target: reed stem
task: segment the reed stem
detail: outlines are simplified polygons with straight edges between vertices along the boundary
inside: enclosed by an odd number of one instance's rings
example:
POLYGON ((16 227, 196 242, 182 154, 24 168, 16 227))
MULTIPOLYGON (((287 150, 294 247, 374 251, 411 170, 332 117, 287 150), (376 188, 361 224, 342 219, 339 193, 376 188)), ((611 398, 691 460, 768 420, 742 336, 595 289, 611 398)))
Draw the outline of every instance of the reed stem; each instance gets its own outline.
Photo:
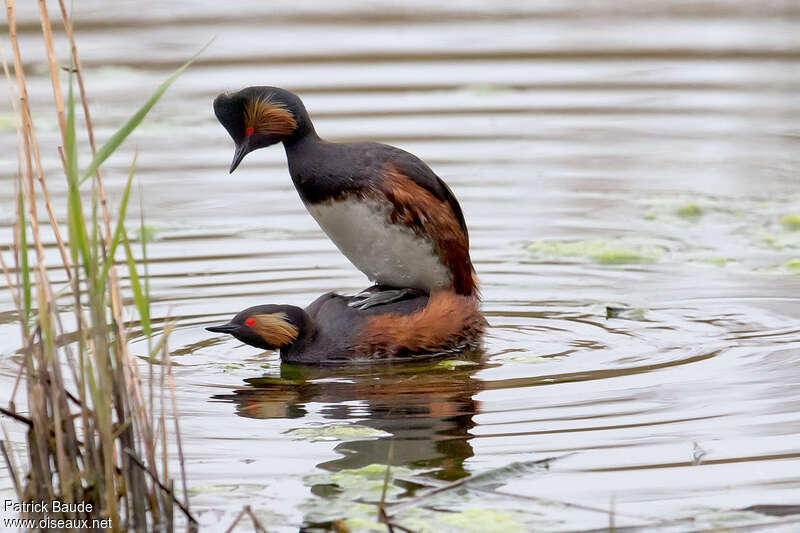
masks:
MULTIPOLYGON (((154 402, 156 377, 151 365, 148 402, 138 360, 129 350, 127 325, 123 319, 123 293, 114 257, 121 243, 125 249, 127 268, 143 334, 148 337, 148 353, 151 345, 149 282, 139 283, 138 265, 126 236, 125 221, 135 169, 135 157, 113 226, 100 166, 121 144, 191 61, 179 68, 102 147, 96 147, 86 91, 72 25, 64 0, 59 0, 63 25, 69 41, 70 75, 65 99, 59 80, 60 67, 54 46, 52 25, 45 0, 38 0, 40 22, 47 57, 55 111, 61 134, 61 146, 43 146, 60 154, 67 183, 66 222, 58 221, 48 186, 30 106, 17 30, 15 0, 5 0, 15 83, 5 58, 1 58, 17 120, 19 175, 15 182, 16 216, 11 269, 0 252, 0 266, 9 285, 20 320, 23 356, 17 383, 24 382, 28 416, 18 413, 15 405, 16 383, 8 408, 0 408, 0 412, 27 427, 27 465, 23 471, 14 464, 3 439, 0 446, 20 501, 54 501, 91 504, 90 510, 49 513, 48 519, 109 519, 111 531, 174 531, 175 523, 173 505, 179 508, 190 531, 198 527, 190 512, 177 404, 166 339, 172 326, 165 328, 155 345, 166 353, 160 366, 161 402, 154 402), (76 332, 66 332, 61 314, 64 304, 52 286, 38 214, 38 203, 44 204, 67 279, 69 305, 76 316, 76 332), (87 169, 79 169, 73 77, 77 82, 92 159, 87 169), (169 471, 167 416, 173 417, 184 500, 178 501, 169 471), (92 177, 91 195, 80 187, 85 177, 92 177), (68 239, 63 238, 60 224, 66 224, 68 239), (172 402, 169 406, 164 393, 167 385, 172 402), (64 379, 64 366, 72 380, 64 379)), ((44 518, 36 513, 24 513, 26 518, 44 518)))

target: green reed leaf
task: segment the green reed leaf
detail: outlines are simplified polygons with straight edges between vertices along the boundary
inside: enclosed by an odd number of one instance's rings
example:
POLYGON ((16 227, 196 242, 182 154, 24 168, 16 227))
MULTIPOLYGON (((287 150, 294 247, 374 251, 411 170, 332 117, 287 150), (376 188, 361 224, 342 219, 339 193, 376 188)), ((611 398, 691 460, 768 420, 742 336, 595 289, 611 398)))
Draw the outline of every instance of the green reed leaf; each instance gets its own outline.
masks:
POLYGON ((18 203, 20 234, 20 267, 22 278, 22 283, 25 330, 27 333, 27 326, 30 318, 32 303, 32 292, 30 276, 30 269, 28 253, 26 218, 21 179, 20 180, 18 198, 18 203))
POLYGON ((77 262, 79 253, 83 261, 83 265, 88 277, 92 277, 92 262, 88 244, 88 239, 83 214, 82 203, 79 189, 78 162, 75 121, 75 104, 72 77, 70 73, 67 106, 67 114, 65 138, 65 151, 64 155, 68 186, 68 207, 69 243, 74 262, 77 262))
POLYGON ((103 269, 102 276, 98 282, 105 283, 110 269, 114 262, 115 254, 124 231, 124 223, 126 218, 127 208, 129 201, 132 182, 135 172, 138 152, 136 152, 133 159, 126 184, 120 204, 117 216, 117 222, 103 269))
POLYGON ((151 332, 150 311, 149 309, 150 305, 149 296, 143 291, 136 268, 135 260, 126 234, 123 228, 122 239, 125 248, 130 280, 135 304, 139 313, 143 332, 146 336, 150 336, 151 332))

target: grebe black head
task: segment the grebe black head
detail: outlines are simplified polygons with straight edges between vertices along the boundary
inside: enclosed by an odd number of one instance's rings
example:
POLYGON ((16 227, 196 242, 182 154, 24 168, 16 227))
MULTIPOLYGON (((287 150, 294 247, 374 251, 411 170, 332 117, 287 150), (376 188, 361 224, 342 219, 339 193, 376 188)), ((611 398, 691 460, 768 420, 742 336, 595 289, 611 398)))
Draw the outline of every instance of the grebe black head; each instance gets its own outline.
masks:
POLYGON ((308 334, 311 329, 312 324, 307 321, 308 317, 303 310, 295 306, 270 304, 251 307, 240 312, 228 323, 217 326, 206 327, 208 331, 230 334, 242 342, 266 350, 271 350, 283 348, 296 342, 300 337, 301 333, 308 334))
POLYGON ((265 86, 249 87, 232 94, 223 93, 214 100, 213 106, 216 117, 229 133, 236 145, 234 157, 230 169, 232 173, 249 152, 297 137, 313 133, 313 128, 302 101, 294 94, 281 88, 265 86))

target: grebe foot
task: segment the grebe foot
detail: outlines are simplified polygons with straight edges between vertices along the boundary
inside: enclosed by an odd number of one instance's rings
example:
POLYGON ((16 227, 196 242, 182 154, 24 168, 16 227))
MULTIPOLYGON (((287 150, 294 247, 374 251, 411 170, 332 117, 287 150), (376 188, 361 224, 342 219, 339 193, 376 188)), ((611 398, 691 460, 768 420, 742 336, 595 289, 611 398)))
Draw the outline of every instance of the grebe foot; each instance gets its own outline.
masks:
POLYGON ((349 306, 356 309, 364 310, 376 306, 400 301, 410 297, 418 296, 421 292, 415 289, 406 288, 402 289, 390 289, 370 293, 365 291, 354 296, 355 300, 348 303, 349 306))

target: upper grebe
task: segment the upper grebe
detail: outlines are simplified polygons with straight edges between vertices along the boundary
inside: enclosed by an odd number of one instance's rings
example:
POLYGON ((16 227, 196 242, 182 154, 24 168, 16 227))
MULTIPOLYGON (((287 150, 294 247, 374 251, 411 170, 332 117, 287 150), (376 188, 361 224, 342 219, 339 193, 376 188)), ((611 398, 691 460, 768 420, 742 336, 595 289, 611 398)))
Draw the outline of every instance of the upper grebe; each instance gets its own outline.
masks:
POLYGON ((350 304, 364 308, 439 290, 448 290, 460 295, 478 298, 477 281, 470 257, 468 232, 460 206, 448 186, 419 158, 398 148, 373 142, 335 143, 325 141, 318 136, 301 100, 291 92, 279 88, 262 86, 246 88, 235 93, 219 95, 214 102, 215 115, 234 140, 236 147, 230 171, 234 171, 248 152, 280 142, 284 144, 292 180, 306 207, 325 232, 348 259, 382 289, 356 298, 350 304))

